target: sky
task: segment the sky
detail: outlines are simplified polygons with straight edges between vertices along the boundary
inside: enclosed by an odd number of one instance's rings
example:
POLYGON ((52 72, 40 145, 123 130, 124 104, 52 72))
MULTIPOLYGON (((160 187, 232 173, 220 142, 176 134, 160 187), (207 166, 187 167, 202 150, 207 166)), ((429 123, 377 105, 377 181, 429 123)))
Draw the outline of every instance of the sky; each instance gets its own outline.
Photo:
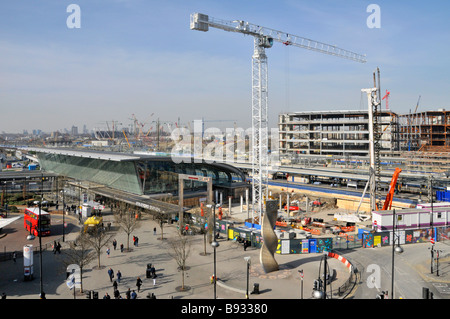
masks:
POLYGON ((278 115, 282 112, 367 109, 367 99, 360 89, 373 87, 373 71, 380 68, 382 92, 389 91, 389 106, 392 111, 402 114, 414 111, 420 95, 419 111, 449 109, 450 39, 450 1, 327 0, 183 0, 34 0, 4 1, 0 3, 0 132, 18 133, 35 129, 49 132, 77 126, 80 132, 84 124, 89 129, 111 127, 113 122, 120 127, 132 127, 134 117, 147 129, 156 125, 152 121, 188 123, 203 118, 207 127, 233 127, 234 123, 245 129, 251 127, 251 61, 253 50, 253 37, 212 28, 207 33, 189 29, 190 13, 198 12, 223 20, 240 20, 330 44, 367 56, 367 63, 360 63, 279 43, 267 50, 269 82, 269 127, 276 127, 278 115), (79 20, 72 20, 74 11, 68 9, 72 3, 80 8, 79 20), (378 4, 379 14, 373 21, 375 11, 367 10, 370 4, 378 4), (79 28, 70 28, 67 19, 80 22, 79 28), (368 19, 379 24, 369 28, 368 19))

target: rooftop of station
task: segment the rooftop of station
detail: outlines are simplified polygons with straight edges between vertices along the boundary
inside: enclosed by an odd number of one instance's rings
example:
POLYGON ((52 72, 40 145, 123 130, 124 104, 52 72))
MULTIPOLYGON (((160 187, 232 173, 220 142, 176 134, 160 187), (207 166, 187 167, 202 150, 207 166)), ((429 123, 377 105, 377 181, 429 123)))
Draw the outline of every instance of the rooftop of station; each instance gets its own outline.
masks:
POLYGON ((148 154, 149 155, 128 153, 109 152, 105 151, 83 150, 79 150, 64 148, 36 148, 30 147, 25 150, 41 153, 55 154, 62 155, 79 157, 97 159, 113 161, 131 161, 138 160, 142 159, 161 158, 161 156, 154 155, 148 154))

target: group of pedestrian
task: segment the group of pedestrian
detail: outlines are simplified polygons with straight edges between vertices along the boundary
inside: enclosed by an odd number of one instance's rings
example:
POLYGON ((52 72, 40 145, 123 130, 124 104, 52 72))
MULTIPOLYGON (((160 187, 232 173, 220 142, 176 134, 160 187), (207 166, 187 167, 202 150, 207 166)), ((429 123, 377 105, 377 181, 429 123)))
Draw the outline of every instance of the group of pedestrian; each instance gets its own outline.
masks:
POLYGON ((133 236, 133 243, 135 247, 138 247, 138 242, 139 238, 137 236, 133 236))
MULTIPOLYGON (((110 280, 113 284, 113 298, 118 299, 122 299, 119 290, 119 286, 121 279, 122 275, 120 270, 114 275, 114 270, 110 267, 108 270, 108 275, 110 280), (116 278, 116 280, 112 279, 116 278)), ((141 291, 141 287, 143 284, 142 278, 137 277, 135 285, 137 290, 131 290, 129 287, 125 294, 125 299, 136 299, 137 295, 136 291, 139 292, 141 291)), ((153 265, 150 270, 151 277, 153 280, 153 285, 156 286, 156 271, 153 265)), ((139 238, 135 234, 132 238, 134 246, 138 248, 139 238)), ((113 239, 112 243, 113 247, 113 250, 116 250, 118 244, 116 239, 113 239)), ((111 295, 105 292, 103 299, 111 299, 111 295)), ((107 247, 106 252, 109 258, 111 252, 109 247, 107 247)), ((124 245, 120 243, 120 251, 123 252, 124 250, 124 245)), ((156 236, 156 226, 153 230, 156 236)))
MULTIPOLYGON (((117 280, 114 280, 114 283, 113 280, 114 276, 114 272, 112 268, 110 267, 108 270, 108 275, 110 279, 110 282, 113 282, 113 291, 113 295, 115 299, 121 299, 120 293, 118 289, 118 284, 120 283, 122 276, 122 274, 120 270, 117 271, 116 276, 117 280)), ((107 292, 103 298, 104 299, 109 299, 111 298, 107 292)))
POLYGON ((156 284, 156 276, 157 278, 156 271, 154 266, 153 264, 150 268, 149 273, 149 277, 153 279, 153 286, 157 285, 156 284))
MULTIPOLYGON (((116 274, 116 278, 118 279, 113 281, 114 277, 115 279, 114 270, 110 267, 108 270, 108 275, 111 283, 112 281, 113 283, 113 295, 114 299, 122 299, 122 295, 121 297, 118 287, 122 277, 122 274, 119 269, 116 274)), ((128 289, 125 293, 126 299, 135 299, 137 298, 137 294, 135 290, 131 290, 129 287, 128 289)), ((140 292, 141 287, 143 283, 143 281, 138 276, 136 282, 137 292, 140 292)), ((104 299, 111 299, 111 296, 107 293, 106 292, 103 298, 104 299)))
MULTIPOLYGON (((114 272, 112 268, 111 267, 108 269, 108 273, 111 283, 114 276, 114 272)), ((120 284, 120 282, 122 275, 119 269, 116 275, 117 275, 117 280, 120 284)))
POLYGON ((132 292, 130 288, 129 287, 126 293, 126 299, 137 299, 137 294, 134 289, 133 291, 132 289, 132 292))
MULTIPOLYGON (((114 239, 112 243, 113 247, 113 250, 116 250, 118 244, 116 239, 114 239)), ((106 249, 106 253, 108 257, 110 256, 111 252, 110 248, 108 246, 106 249)), ((119 245, 121 253, 123 253, 124 249, 124 245, 122 244, 119 245)))

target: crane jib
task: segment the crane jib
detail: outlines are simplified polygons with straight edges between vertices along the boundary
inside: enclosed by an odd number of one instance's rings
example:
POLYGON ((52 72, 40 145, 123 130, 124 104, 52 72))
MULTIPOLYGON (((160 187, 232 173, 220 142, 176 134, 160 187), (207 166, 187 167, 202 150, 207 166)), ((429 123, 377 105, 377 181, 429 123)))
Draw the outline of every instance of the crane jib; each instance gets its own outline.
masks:
POLYGON ((230 21, 213 18, 205 14, 197 13, 191 14, 191 30, 208 31, 210 27, 221 29, 225 31, 241 33, 259 38, 262 47, 267 48, 272 47, 274 41, 282 43, 286 45, 295 46, 306 49, 351 60, 362 63, 366 63, 366 55, 360 54, 332 45, 280 31, 264 27, 240 20, 236 20, 230 21))

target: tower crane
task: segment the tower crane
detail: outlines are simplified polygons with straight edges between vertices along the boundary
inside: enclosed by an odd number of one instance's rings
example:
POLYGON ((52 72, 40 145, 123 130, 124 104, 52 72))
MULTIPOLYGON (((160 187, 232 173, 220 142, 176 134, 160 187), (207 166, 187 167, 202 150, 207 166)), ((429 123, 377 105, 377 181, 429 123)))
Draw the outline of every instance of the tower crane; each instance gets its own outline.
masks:
POLYGON ((274 41, 284 44, 335 56, 363 63, 366 62, 365 56, 327 44, 287 33, 264 27, 240 20, 229 21, 213 18, 205 14, 197 13, 193 13, 190 17, 190 29, 207 32, 210 27, 221 29, 225 31, 239 33, 252 36, 254 39, 254 49, 252 59, 252 178, 252 185, 253 211, 258 215, 261 222, 261 216, 264 210, 264 201, 267 197, 268 193, 267 187, 269 158, 268 150, 268 72, 267 57, 265 53, 265 49, 273 47, 274 41))

